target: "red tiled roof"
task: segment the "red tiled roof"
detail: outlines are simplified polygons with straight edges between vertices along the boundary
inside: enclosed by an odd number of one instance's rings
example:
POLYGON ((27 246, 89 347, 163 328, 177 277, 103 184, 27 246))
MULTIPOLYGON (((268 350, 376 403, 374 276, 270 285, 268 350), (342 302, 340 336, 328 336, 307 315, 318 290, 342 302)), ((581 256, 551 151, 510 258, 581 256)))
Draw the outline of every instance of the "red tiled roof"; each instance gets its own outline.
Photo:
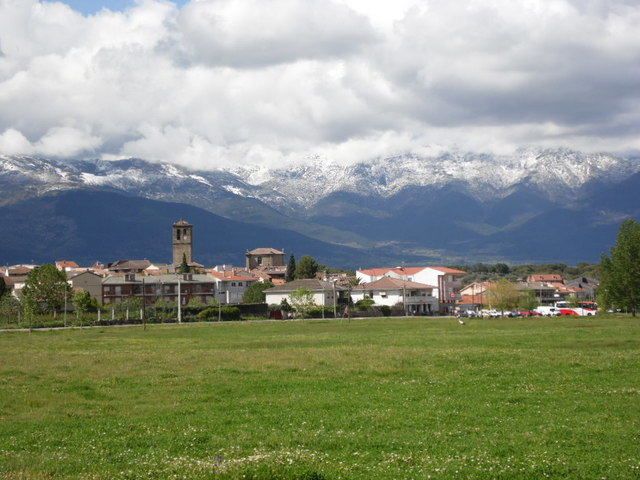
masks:
POLYGON ((257 281, 257 278, 246 273, 229 271, 220 272, 213 270, 209 270, 208 273, 213 276, 220 280, 239 281, 257 281))
POLYGON ((441 272, 456 275, 465 275, 467 272, 460 270, 448 267, 440 266, 430 266, 431 269, 441 271, 441 272))
POLYGON ((395 290, 404 288, 413 289, 432 289, 436 287, 430 285, 409 281, 388 277, 384 277, 380 279, 369 283, 357 285, 351 290, 395 290))
POLYGON ((394 269, 393 268, 379 267, 378 268, 374 268, 358 270, 358 272, 359 272, 365 275, 372 276, 381 276, 390 271, 394 269))
POLYGON ((71 268, 79 268, 79 266, 76 262, 67 260, 60 260, 55 262, 56 267, 60 269, 71 268))
POLYGON ((21 266, 18 266, 14 267, 8 267, 7 270, 7 276, 23 276, 28 275, 31 271, 32 269, 28 267, 21 266))
POLYGON ((427 267, 397 267, 392 269, 392 271, 398 274, 403 275, 413 275, 420 272, 426 268, 427 267))
POLYGON ((533 274, 528 276, 528 281, 533 282, 563 282, 563 276, 559 274, 533 274))

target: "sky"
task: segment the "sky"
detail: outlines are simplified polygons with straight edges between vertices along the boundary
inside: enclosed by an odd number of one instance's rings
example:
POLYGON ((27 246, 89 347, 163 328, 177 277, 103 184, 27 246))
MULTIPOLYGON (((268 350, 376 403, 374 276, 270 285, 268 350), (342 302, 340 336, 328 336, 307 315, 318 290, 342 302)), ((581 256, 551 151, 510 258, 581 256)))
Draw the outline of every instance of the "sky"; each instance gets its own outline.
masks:
POLYGON ((204 169, 243 165, 281 165, 311 161, 353 162, 405 153, 429 155, 448 150, 509 154, 523 147, 564 147, 585 151, 640 152, 640 2, 633 0, 325 0, 113 0, 66 1, 0 0, 0 153, 70 158, 142 158, 204 169))

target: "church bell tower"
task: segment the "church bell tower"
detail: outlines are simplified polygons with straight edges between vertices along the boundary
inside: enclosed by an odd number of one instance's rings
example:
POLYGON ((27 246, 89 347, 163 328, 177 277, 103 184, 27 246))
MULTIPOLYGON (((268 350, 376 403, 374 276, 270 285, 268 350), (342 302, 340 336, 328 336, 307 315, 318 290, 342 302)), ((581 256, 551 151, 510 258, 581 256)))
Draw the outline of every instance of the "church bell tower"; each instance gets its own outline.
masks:
POLYGON ((173 238, 172 242, 173 246, 173 265, 177 266, 181 264, 183 260, 183 255, 186 256, 187 263, 191 263, 193 261, 192 257, 193 239, 193 225, 182 219, 173 224, 173 238))

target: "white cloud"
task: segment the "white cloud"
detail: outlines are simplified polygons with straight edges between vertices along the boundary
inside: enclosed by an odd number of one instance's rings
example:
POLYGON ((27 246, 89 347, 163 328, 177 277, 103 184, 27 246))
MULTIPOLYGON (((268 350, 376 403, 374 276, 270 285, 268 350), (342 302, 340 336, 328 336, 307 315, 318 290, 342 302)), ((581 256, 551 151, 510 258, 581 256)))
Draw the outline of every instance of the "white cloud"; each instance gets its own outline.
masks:
POLYGON ((101 145, 102 141, 99 137, 91 135, 88 131, 85 131, 71 127, 53 127, 46 132, 37 142, 31 142, 18 130, 11 128, 4 131, 0 136, 0 152, 11 155, 16 154, 26 155, 31 154, 63 158, 75 156, 83 152, 92 151, 101 145))
POLYGON ((403 0, 396 2, 352 0, 193 0, 180 9, 166 0, 141 0, 124 12, 103 11, 85 17, 62 3, 27 0, 0 0, 0 153, 36 153, 61 157, 101 154, 106 157, 135 156, 209 169, 227 164, 300 162, 317 155, 346 162, 410 151, 423 153, 446 147, 502 152, 524 145, 562 146, 613 151, 640 148, 637 134, 640 120, 640 3, 621 0, 403 0))

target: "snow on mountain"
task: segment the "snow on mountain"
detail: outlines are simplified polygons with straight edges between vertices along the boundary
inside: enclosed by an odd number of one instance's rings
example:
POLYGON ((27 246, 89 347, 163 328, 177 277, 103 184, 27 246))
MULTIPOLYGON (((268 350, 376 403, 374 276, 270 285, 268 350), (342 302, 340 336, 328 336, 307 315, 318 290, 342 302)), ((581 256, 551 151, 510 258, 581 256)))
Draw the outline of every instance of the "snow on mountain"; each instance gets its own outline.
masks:
POLYGON ((619 181, 640 170, 640 162, 607 154, 589 154, 563 149, 546 150, 523 149, 510 157, 452 151, 438 156, 424 157, 408 154, 347 165, 318 160, 309 164, 287 168, 268 169, 262 166, 237 167, 232 170, 192 171, 170 164, 153 163, 137 159, 114 161, 95 160, 67 162, 38 158, 14 156, 0 156, 0 177, 6 184, 32 182, 44 192, 59 189, 90 187, 111 187, 150 198, 197 202, 210 202, 217 198, 232 195, 260 200, 276 209, 287 210, 313 207, 318 201, 335 192, 350 192, 368 196, 391 196, 410 186, 438 186, 456 184, 481 201, 506 196, 522 183, 532 185, 552 199, 559 200, 570 197, 587 182, 597 180, 611 183, 619 181))
POLYGON ((482 200, 508 195, 516 185, 528 182, 555 199, 571 196, 578 189, 591 180, 611 182, 619 181, 640 170, 640 162, 605 154, 586 154, 569 150, 544 150, 522 149, 514 156, 504 156, 451 152, 435 157, 421 157, 410 154, 349 165, 342 165, 330 162, 320 162, 292 168, 268 170, 264 168, 252 167, 237 168, 235 172, 251 185, 266 187, 278 192, 291 201, 308 208, 331 193, 341 191, 357 193, 367 196, 390 196, 409 186, 438 186, 455 183, 461 184, 475 197, 482 200))

